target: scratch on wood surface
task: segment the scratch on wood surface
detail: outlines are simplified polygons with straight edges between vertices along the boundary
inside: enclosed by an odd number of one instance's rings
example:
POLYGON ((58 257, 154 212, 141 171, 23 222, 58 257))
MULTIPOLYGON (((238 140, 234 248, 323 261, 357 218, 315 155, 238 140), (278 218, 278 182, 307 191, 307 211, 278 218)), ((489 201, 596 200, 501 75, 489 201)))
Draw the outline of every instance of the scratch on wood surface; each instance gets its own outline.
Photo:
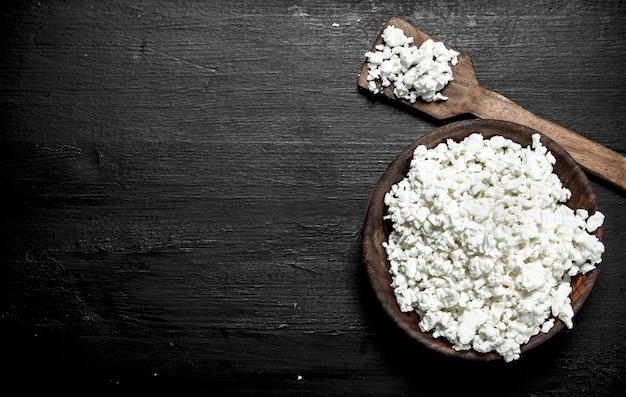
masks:
POLYGON ((51 145, 47 144, 35 144, 34 147, 39 150, 51 152, 56 153, 68 153, 74 155, 81 155, 83 152, 81 148, 72 145, 62 144, 51 145))
POLYGON ((293 263, 288 263, 289 266, 299 270, 301 270, 314 274, 320 274, 322 273, 310 267, 302 265, 303 264, 293 263))
POLYGON ((182 64, 202 70, 214 74, 218 73, 218 67, 207 66, 201 65, 181 58, 167 53, 162 51, 159 51, 146 45, 141 48, 166 58, 182 64))
POLYGON ((302 7, 298 6, 299 5, 295 5, 293 6, 288 7, 288 10, 292 12, 294 17, 307 17, 310 15, 303 11, 302 7))

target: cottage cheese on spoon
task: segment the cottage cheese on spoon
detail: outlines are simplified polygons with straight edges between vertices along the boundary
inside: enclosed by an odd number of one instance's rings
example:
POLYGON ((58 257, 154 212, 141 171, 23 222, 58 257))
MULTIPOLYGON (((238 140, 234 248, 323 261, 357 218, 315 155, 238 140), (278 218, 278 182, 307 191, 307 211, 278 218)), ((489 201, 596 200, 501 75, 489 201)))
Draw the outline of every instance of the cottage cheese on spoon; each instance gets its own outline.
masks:
POLYGON ((532 146, 526 148, 500 135, 487 139, 476 133, 457 143, 450 140, 430 150, 423 146, 416 147, 407 176, 392 187, 385 197, 387 216, 394 226, 387 241, 383 244, 388 256, 395 294, 401 310, 406 312, 415 310, 421 319, 419 325, 422 330, 447 339, 457 350, 496 351, 508 362, 519 358, 521 345, 540 332, 548 332, 558 317, 571 329, 573 313, 569 296, 571 276, 591 271, 600 261, 605 246, 591 233, 603 224, 604 216, 599 212, 590 215, 586 210, 572 210, 564 204, 572 194, 552 171, 556 158, 540 143, 538 134, 534 134, 532 146))
POLYGON ((398 97, 414 103, 420 98, 427 102, 446 100, 448 99, 439 92, 453 79, 450 63, 454 66, 457 62, 458 52, 446 48, 443 43, 426 40, 419 48, 413 45, 413 38, 405 36, 402 30, 391 25, 383 30, 382 37, 385 43, 376 46, 376 51, 364 54, 368 61, 368 87, 371 92, 376 93, 380 91, 376 82, 380 81, 384 88, 394 84, 394 94, 398 97))

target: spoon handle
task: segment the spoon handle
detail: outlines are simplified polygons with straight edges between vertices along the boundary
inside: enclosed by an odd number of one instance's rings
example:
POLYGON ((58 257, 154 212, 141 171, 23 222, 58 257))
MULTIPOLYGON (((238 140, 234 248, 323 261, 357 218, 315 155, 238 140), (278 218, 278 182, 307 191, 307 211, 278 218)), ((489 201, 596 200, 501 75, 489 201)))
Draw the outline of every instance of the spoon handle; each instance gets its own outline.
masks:
POLYGON ((473 94, 471 99, 466 102, 469 112, 477 117, 485 119, 497 119, 514 122, 535 129, 552 139, 563 147, 579 164, 585 170, 609 182, 626 191, 626 157, 606 147, 554 123, 539 117, 503 96, 478 85, 470 90, 473 94))

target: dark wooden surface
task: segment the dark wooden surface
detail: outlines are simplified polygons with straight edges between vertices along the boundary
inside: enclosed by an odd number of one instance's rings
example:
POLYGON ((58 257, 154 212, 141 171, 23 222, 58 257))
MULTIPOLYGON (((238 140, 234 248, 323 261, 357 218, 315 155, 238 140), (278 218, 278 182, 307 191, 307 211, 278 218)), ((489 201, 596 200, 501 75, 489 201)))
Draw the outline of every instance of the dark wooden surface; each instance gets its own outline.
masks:
POLYGON ((420 347, 394 327, 373 296, 360 258, 360 231, 367 199, 382 170, 407 143, 438 126, 433 120, 365 97, 355 85, 364 55, 386 19, 395 15, 472 56, 480 83, 538 114, 624 154, 626 135, 626 5, 620 1, 534 1, 519 2, 407 1, 119 2, 5 1, 0 17, 0 326, 3 387, 15 383, 23 390, 140 392, 198 390, 223 394, 350 395, 440 395, 477 392, 483 395, 618 396, 626 391, 625 193, 595 179, 591 179, 605 220, 606 253, 593 291, 570 329, 513 363, 466 363, 446 358, 420 347))

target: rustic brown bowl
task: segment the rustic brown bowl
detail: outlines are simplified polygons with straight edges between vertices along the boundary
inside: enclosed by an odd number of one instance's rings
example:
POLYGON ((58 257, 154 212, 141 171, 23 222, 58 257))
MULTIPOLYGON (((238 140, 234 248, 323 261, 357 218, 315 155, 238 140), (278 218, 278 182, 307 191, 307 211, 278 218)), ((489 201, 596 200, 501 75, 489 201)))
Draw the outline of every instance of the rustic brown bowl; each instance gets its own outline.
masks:
MULTIPOLYGON (((418 326, 419 318, 415 312, 405 313, 401 312, 395 297, 391 284, 390 266, 382 243, 387 240, 391 229, 390 224, 382 219, 386 211, 384 197, 391 187, 406 176, 414 150, 419 145, 424 145, 430 149, 450 138, 459 141, 477 131, 487 138, 498 134, 525 146, 532 144, 532 135, 539 132, 518 124, 495 120, 466 120, 449 124, 436 129, 417 139, 399 153, 386 169, 378 180, 368 201, 362 232, 362 259, 375 294, 385 310, 395 323, 411 337, 427 347, 448 356, 469 360, 483 361, 503 359, 497 352, 481 353, 473 350, 456 351, 448 341, 442 338, 434 338, 431 333, 422 332, 418 326)), ((571 190, 572 196, 566 204, 572 209, 585 208, 592 214, 597 210, 597 202, 587 177, 580 167, 563 148, 547 137, 541 134, 541 143, 549 149, 557 160, 554 169, 564 186, 571 190)), ((578 312, 587 298, 597 277, 597 269, 571 279, 572 291, 570 295, 574 313, 578 312)), ((540 333, 532 337, 521 349, 522 353, 548 340, 564 328, 564 323, 557 319, 552 329, 547 333, 540 333)), ((603 228, 599 228, 594 234, 602 240, 603 228)))

